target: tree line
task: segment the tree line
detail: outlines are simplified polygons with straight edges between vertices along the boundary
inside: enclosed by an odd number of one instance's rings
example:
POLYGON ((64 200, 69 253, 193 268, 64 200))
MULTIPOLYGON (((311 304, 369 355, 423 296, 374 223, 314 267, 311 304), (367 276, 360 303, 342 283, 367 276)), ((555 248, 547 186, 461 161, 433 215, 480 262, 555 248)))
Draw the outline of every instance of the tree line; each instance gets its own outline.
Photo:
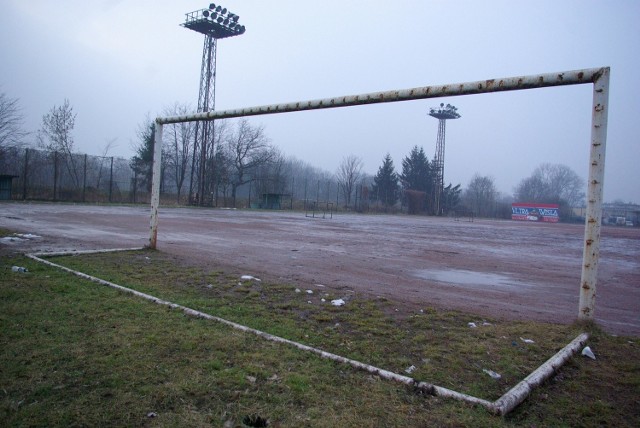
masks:
MULTIPOLYGON (((461 184, 448 183, 442 190, 434 187, 435 168, 422 147, 414 146, 402 161, 398 172, 389 153, 384 156, 376 174, 372 176, 363 173, 364 165, 361 158, 352 154, 344 157, 334 174, 284 154, 270 141, 263 126, 252 124, 247 118, 235 121, 220 120, 213 122, 211 134, 205 143, 197 143, 198 123, 182 123, 165 125, 163 135, 161 192, 176 194, 176 202, 198 205, 237 206, 239 197, 258 200, 261 195, 297 195, 298 199, 333 200, 347 209, 436 214, 465 213, 485 217, 509 217, 511 212, 505 208, 513 199, 522 202, 557 203, 566 214, 571 208, 583 205, 585 182, 567 166, 548 164, 539 165, 530 176, 521 180, 515 188, 513 195, 499 194, 493 177, 476 173, 464 189, 461 184), (441 213, 434 212, 432 201, 434 193, 441 191, 441 213)), ((35 134, 36 147, 54 152, 60 157, 67 176, 76 186, 80 186, 81 177, 73 134, 76 116, 69 101, 65 99, 61 106, 55 106, 43 116, 41 126, 35 134)), ((22 113, 17 101, 0 92, 0 155, 6 157, 8 147, 24 146, 30 133, 24 131, 22 113)), ((155 128, 152 119, 146 119, 139 127, 134 148, 135 154, 128 162, 139 185, 150 190, 155 128)), ((162 110, 165 116, 183 115, 192 110, 189 106, 177 103, 162 110)), ((112 141, 104 145, 103 156, 112 148, 112 141)))

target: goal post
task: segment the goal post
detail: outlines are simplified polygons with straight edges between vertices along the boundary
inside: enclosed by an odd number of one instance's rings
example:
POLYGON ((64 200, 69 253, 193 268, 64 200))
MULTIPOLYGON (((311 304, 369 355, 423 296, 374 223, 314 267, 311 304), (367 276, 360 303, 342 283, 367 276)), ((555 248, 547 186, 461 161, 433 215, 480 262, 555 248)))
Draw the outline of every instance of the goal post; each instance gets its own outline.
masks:
POLYGON ((344 96, 314 100, 217 111, 200 112, 195 114, 155 118, 155 130, 149 247, 155 249, 157 245, 162 133, 164 125, 185 122, 203 121, 290 112, 354 106, 361 105, 457 96, 571 85, 593 84, 593 94, 588 187, 578 318, 582 320, 591 320, 594 316, 600 237, 607 128, 610 67, 602 67, 553 73, 483 80, 472 82, 449 84, 344 96))

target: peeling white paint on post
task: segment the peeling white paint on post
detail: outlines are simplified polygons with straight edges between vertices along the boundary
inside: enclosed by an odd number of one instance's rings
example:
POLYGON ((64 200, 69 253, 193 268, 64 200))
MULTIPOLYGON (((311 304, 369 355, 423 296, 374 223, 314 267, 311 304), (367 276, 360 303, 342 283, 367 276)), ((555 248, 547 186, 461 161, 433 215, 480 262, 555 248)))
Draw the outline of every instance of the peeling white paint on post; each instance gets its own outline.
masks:
POLYGON ((527 398, 533 389, 540 385, 554 374, 571 358, 584 346, 589 337, 588 333, 582 333, 533 372, 493 403, 493 412, 500 415, 505 415, 510 412, 527 398))
POLYGON ((602 216, 603 187, 608 117, 608 102, 610 69, 606 67, 594 82, 591 139, 587 196, 587 203, 581 280, 578 318, 585 320, 593 319, 595 306, 600 237, 600 232, 602 216))
POLYGON ((587 69, 534 75, 489 79, 471 82, 419 87, 362 94, 341 96, 329 98, 313 100, 218 111, 212 111, 169 117, 157 117, 156 122, 162 124, 199 121, 270 114, 343 107, 371 104, 395 102, 487 93, 530 89, 591 83, 602 73, 602 68, 587 69))
POLYGON ((153 157, 152 178, 151 206, 150 225, 150 235, 148 248, 152 249, 156 249, 157 241, 158 217, 161 170, 162 142, 163 125, 156 121, 155 126, 155 133, 153 157))

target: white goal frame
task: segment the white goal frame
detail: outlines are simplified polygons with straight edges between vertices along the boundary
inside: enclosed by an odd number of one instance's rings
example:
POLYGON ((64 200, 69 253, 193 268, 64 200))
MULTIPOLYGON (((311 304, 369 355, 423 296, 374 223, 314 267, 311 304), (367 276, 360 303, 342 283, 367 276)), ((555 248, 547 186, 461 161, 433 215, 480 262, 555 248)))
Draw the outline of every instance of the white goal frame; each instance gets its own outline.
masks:
POLYGON ((588 69, 459 83, 336 97, 306 101, 218 111, 212 111, 180 116, 156 118, 151 203, 149 248, 155 249, 157 245, 161 158, 163 125, 185 122, 201 121, 270 114, 371 104, 446 97, 570 85, 593 84, 593 95, 587 203, 579 302, 578 319, 585 320, 592 320, 594 315, 599 254, 607 128, 610 67, 588 69))

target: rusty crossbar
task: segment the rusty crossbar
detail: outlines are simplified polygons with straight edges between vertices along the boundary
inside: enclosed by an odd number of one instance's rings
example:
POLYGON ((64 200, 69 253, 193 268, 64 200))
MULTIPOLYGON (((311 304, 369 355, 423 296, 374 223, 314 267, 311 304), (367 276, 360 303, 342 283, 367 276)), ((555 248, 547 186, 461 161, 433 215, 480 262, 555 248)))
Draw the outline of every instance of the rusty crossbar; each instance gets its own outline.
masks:
POLYGON ((593 68, 589 69, 535 75, 484 80, 472 82, 419 87, 407 89, 386 91, 313 100, 218 111, 213 111, 169 117, 158 117, 155 123, 166 124, 250 116, 352 106, 370 104, 395 102, 486 93, 529 89, 558 86, 592 83, 599 79, 603 74, 608 72, 608 68, 593 68))
POLYGON ((331 108, 467 95, 583 84, 593 84, 593 99, 587 203, 578 317, 580 319, 593 319, 594 314, 602 206, 604 171, 608 113, 608 102, 610 67, 603 67, 552 73, 483 80, 473 82, 449 84, 344 96, 314 100, 227 110, 203 112, 194 114, 169 117, 157 117, 156 125, 153 172, 149 248, 156 248, 157 240, 162 131, 163 125, 184 122, 200 121, 331 108))

